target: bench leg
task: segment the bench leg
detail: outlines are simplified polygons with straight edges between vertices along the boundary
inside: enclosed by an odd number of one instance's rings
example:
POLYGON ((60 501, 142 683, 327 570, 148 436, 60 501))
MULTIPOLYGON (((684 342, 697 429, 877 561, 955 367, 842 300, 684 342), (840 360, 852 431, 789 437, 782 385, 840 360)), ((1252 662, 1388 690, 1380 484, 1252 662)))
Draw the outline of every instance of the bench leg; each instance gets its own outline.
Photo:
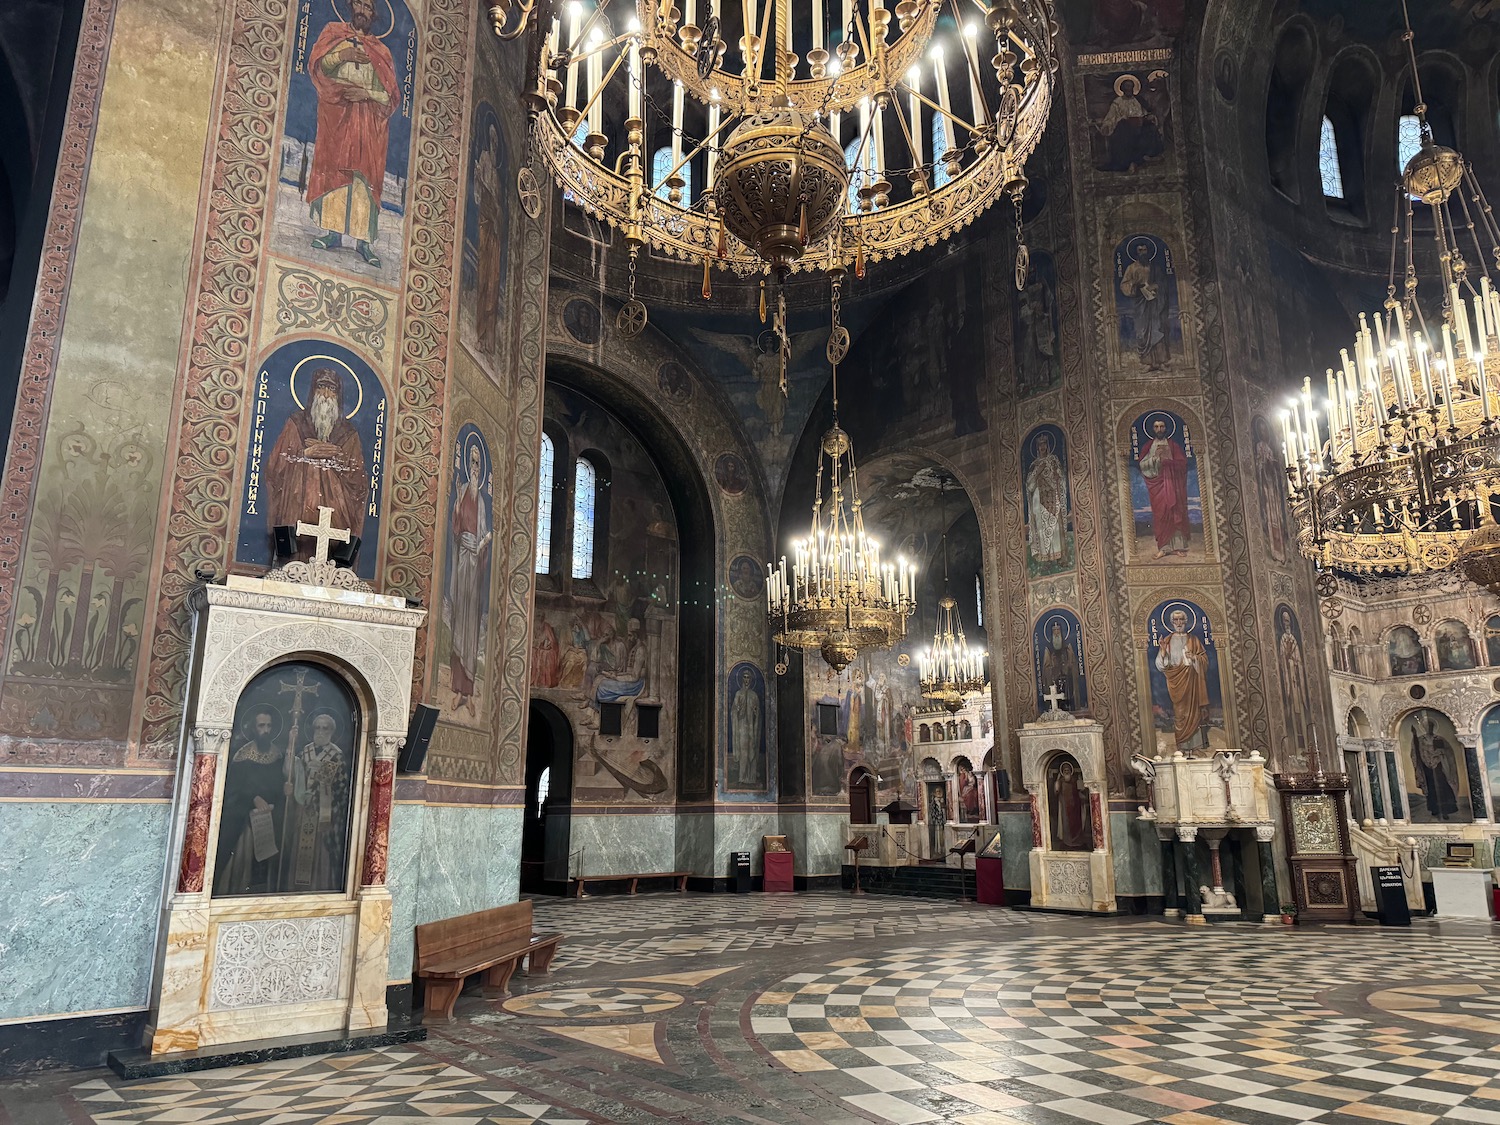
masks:
POLYGON ((507 996, 509 981, 523 957, 519 956, 513 959, 502 962, 484 971, 481 975, 481 982, 486 998, 507 996))
POLYGON ((686 889, 687 877, 683 876, 678 879, 678 884, 677 889, 678 893, 685 893, 686 889))
POLYGON ((637 893, 638 879, 630 879, 629 895, 634 895, 637 893))
POLYGON ((430 979, 425 982, 425 1005, 423 1023, 436 1022, 439 1017, 445 1021, 452 1021, 454 1007, 463 987, 463 978, 457 979, 430 979))
POLYGON ((556 945, 540 948, 530 951, 528 974, 547 974, 550 970, 550 965, 556 950, 556 945))

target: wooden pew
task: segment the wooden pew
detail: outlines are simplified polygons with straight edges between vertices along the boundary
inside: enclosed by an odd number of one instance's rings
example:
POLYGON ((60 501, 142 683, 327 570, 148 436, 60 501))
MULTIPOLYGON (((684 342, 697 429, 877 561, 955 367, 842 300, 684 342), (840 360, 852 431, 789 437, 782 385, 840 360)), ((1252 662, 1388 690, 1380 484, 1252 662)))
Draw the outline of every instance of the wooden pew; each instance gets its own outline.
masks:
POLYGON ((533 934, 533 907, 530 900, 416 926, 416 965, 414 976, 425 981, 426 991, 424 1022, 439 1015, 449 1021, 467 975, 483 972, 482 983, 489 995, 491 989, 505 996, 511 976, 526 957, 530 957, 528 973, 546 973, 563 934, 533 934))
POLYGON ((584 898, 586 882, 627 882, 629 886, 628 894, 636 895, 639 881, 647 879, 671 879, 675 881, 677 893, 686 892, 686 882, 692 873, 684 870, 674 872, 659 872, 619 874, 580 875, 572 877, 573 889, 573 897, 584 898))

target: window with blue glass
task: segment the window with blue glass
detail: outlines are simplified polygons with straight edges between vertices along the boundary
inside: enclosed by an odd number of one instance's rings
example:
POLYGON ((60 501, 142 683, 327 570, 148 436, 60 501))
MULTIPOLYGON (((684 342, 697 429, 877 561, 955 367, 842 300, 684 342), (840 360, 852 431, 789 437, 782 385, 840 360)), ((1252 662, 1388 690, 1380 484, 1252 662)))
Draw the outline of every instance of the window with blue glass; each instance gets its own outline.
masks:
POLYGON ((575 579, 592 578, 594 571, 595 522, 597 499, 597 472, 593 464, 586 458, 579 457, 575 465, 573 515, 573 541, 571 577, 575 579))
POLYGON ((946 166, 947 144, 946 130, 944 126, 945 115, 940 112, 934 112, 931 134, 934 170, 933 175, 934 187, 941 188, 951 180, 946 166))
POLYGON ((1331 119, 1325 115, 1322 120, 1319 153, 1320 169, 1323 193, 1326 198, 1344 200, 1345 194, 1336 133, 1331 119))
POLYGON ((553 517, 554 445, 550 436, 543 432, 539 464, 536 574, 550 574, 553 517))
POLYGON ((859 167, 857 162, 861 154, 860 149, 861 137, 857 136, 845 147, 846 165, 850 170, 850 178, 848 192, 848 210, 852 213, 856 213, 860 210, 859 189, 863 185, 859 167))
MULTIPOLYGON (((665 182, 674 167, 671 146, 663 146, 654 152, 652 162, 652 180, 655 196, 668 201, 670 191, 665 182)), ((684 180, 682 199, 684 203, 692 199, 692 168, 690 162, 684 164, 679 173, 684 180)))
POLYGON ((1397 154, 1398 174, 1403 173, 1410 159, 1420 150, 1422 140, 1420 119, 1411 113, 1400 117, 1398 124, 1398 149, 1397 154))

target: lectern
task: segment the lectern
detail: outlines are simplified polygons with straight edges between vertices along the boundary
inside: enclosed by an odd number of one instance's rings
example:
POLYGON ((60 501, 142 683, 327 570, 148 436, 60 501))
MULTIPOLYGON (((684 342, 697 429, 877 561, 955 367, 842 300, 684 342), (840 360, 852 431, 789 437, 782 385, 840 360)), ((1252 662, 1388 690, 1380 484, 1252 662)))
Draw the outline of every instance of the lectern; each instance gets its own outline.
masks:
POLYGON ((854 877, 854 886, 851 893, 857 896, 865 894, 860 884, 860 853, 870 847, 867 836, 861 835, 853 839, 846 844, 845 848, 853 853, 854 877))
POLYGON ((960 895, 957 901, 967 903, 971 901, 966 892, 966 883, 964 857, 974 854, 976 850, 976 839, 972 836, 957 845, 948 849, 948 855, 957 855, 960 873, 960 895))

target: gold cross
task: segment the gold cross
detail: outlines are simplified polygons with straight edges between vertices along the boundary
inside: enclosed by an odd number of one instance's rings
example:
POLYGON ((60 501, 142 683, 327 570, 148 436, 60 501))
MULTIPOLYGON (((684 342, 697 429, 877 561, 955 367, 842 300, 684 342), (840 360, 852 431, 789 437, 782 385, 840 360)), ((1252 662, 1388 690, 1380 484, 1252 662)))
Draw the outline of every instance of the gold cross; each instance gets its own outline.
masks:
POLYGON ((314 537, 316 541, 314 563, 326 563, 328 559, 328 551, 330 540, 345 543, 350 541, 350 530, 334 528, 331 521, 333 510, 325 506, 319 506, 319 519, 317 525, 299 521, 296 526, 297 537, 314 537))

